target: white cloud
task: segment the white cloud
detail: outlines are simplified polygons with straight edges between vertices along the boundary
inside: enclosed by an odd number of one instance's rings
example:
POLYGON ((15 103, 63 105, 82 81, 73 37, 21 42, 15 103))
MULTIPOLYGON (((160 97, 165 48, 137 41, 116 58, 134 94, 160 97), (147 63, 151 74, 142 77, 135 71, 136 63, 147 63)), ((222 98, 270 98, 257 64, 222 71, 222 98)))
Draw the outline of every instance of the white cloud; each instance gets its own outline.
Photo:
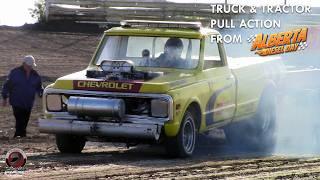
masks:
POLYGON ((36 20, 31 17, 29 10, 30 8, 34 8, 34 4, 35 0, 0 0, 0 25, 20 26, 26 23, 34 23, 35 21, 36 20))

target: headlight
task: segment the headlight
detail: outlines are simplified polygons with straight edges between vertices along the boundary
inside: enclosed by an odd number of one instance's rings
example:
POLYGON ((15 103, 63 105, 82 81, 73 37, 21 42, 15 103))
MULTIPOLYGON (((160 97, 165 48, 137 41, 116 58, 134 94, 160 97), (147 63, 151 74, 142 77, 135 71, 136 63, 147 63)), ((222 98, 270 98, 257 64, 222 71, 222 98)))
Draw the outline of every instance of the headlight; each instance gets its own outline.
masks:
POLYGON ((47 110, 50 111, 62 111, 62 99, 61 95, 50 95, 50 94, 46 96, 46 100, 47 110))
POLYGON ((168 117, 169 108, 169 104, 168 100, 164 99, 154 99, 152 100, 151 101, 151 115, 154 117, 162 117, 160 118, 168 117))

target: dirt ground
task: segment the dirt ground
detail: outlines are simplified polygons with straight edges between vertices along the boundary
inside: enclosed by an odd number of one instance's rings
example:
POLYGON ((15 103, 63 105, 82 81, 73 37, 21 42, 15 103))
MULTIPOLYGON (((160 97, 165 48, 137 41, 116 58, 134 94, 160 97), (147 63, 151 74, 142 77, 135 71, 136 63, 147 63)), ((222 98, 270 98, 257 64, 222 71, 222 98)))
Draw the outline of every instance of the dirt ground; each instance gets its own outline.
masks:
MULTIPOLYGON (((28 126, 28 137, 21 139, 12 139, 14 131, 14 121, 10 107, 0 108, 0 179, 16 178, 51 179, 151 179, 159 178, 168 179, 248 179, 269 178, 284 179, 301 178, 312 179, 320 176, 320 156, 298 157, 278 155, 268 155, 257 152, 250 152, 239 149, 235 150, 226 143, 223 137, 223 132, 218 131, 202 139, 200 143, 199 148, 194 157, 186 159, 169 159, 165 156, 163 148, 144 145, 127 149, 124 145, 112 143, 87 143, 84 152, 78 155, 62 155, 58 153, 53 136, 38 133, 37 124, 37 118, 41 116, 41 104, 38 98, 28 126), (13 148, 19 148, 27 152, 28 160, 23 172, 12 172, 5 166, 5 153, 13 148)), ((61 33, 51 32, 27 31, 0 29, 0 84, 1 86, 9 70, 14 67, 20 65, 21 59, 24 55, 31 54, 39 61, 37 69, 43 77, 45 84, 52 82, 58 77, 84 68, 88 63, 102 34, 61 33)))

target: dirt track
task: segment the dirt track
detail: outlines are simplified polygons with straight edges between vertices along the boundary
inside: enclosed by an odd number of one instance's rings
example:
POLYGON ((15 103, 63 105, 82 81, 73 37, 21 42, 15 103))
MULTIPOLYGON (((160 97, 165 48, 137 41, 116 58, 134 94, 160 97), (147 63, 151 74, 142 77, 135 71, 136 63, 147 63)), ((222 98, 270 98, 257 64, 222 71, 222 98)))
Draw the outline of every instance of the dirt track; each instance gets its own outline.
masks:
MULTIPOLYGON (((185 159, 167 159, 161 147, 140 146, 128 149, 115 144, 88 143, 82 155, 63 155, 59 154, 54 142, 54 137, 44 134, 39 134, 37 127, 37 119, 41 114, 41 107, 38 99, 28 127, 28 138, 18 140, 12 139, 14 129, 14 121, 10 107, 0 109, 0 179, 11 177, 21 178, 25 176, 30 178, 43 179, 49 178, 56 179, 68 178, 73 179, 97 178, 124 179, 148 179, 155 178, 178 179, 183 178, 200 179, 215 179, 228 178, 232 179, 249 178, 255 179, 260 178, 311 178, 320 176, 320 157, 298 158, 266 155, 258 152, 248 152, 240 149, 236 150, 228 145, 218 133, 203 139, 200 145, 200 149, 193 158, 185 159), (4 154, 12 148, 21 148, 28 154, 28 160, 23 175, 8 175, 8 169, 4 162, 4 154)), ((55 78, 68 73, 83 69, 87 64, 99 40, 99 34, 82 34, 62 33, 32 32, 0 29, 0 85, 10 69, 20 64, 19 60, 26 54, 33 54, 38 60, 38 71, 43 75, 46 84, 52 82, 55 78)))
MULTIPOLYGON (((147 179, 154 178, 177 179, 209 179, 207 178, 218 179, 225 178, 232 179, 249 178, 253 179, 262 178, 277 178, 281 179, 286 178, 309 178, 318 177, 320 173, 320 158, 295 158, 276 156, 266 156, 257 153, 251 154, 249 153, 228 151, 227 147, 221 144, 217 147, 209 146, 201 146, 206 149, 206 152, 198 152, 193 158, 181 160, 182 159, 166 159, 160 147, 138 147, 127 150, 123 148, 115 147, 113 145, 99 146, 95 144, 90 144, 86 149, 84 153, 80 155, 62 155, 57 152, 51 143, 38 142, 32 144, 41 147, 33 149, 34 153, 28 153, 28 162, 23 176, 30 178, 40 179, 61 179, 65 178, 76 179, 84 179, 93 178, 102 179, 106 178, 113 179, 147 179), (49 147, 48 151, 43 151, 42 147, 49 147)), ((20 175, 10 175, 10 177, 23 177, 20 175)), ((26 144, 19 144, 18 147, 26 147, 26 144)), ((2 173, 7 170, 3 168, 2 173)))

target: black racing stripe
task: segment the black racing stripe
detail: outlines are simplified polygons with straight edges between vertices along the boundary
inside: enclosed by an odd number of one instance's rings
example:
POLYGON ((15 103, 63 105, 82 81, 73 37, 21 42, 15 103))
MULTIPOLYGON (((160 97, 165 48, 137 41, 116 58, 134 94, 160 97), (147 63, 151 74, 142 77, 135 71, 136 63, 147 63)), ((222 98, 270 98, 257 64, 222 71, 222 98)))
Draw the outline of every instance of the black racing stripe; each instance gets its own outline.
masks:
POLYGON ((229 86, 226 86, 222 88, 217 90, 213 93, 208 101, 207 105, 206 106, 206 112, 212 111, 209 113, 207 113, 205 119, 206 117, 206 126, 209 126, 215 123, 214 116, 214 111, 213 113, 214 106, 218 96, 225 90, 233 86, 231 85, 227 85, 229 86))

